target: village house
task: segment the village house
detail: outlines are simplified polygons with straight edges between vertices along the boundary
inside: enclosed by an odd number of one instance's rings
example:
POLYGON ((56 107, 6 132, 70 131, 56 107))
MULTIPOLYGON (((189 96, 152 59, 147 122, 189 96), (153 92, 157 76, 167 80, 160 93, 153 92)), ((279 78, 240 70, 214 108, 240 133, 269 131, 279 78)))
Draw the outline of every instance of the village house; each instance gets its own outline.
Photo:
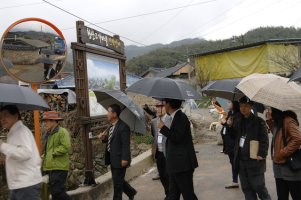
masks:
POLYGON ((195 61, 195 67, 197 76, 203 80, 214 80, 238 78, 244 77, 253 73, 272 73, 284 76, 288 76, 300 66, 300 49, 301 39, 270 39, 270 40, 253 43, 240 46, 223 49, 192 55, 195 61))
POLYGON ((167 68, 159 68, 151 67, 145 71, 144 72, 140 74, 140 77, 144 78, 149 77, 155 77, 157 73, 158 74, 160 72, 165 70, 167 68))
POLYGON ((191 64, 187 62, 182 62, 184 63, 179 63, 174 66, 175 67, 165 68, 151 68, 146 71, 143 73, 142 73, 141 77, 145 78, 146 77, 153 77, 170 78, 177 79, 190 80, 193 76, 194 78, 194 68, 191 64))

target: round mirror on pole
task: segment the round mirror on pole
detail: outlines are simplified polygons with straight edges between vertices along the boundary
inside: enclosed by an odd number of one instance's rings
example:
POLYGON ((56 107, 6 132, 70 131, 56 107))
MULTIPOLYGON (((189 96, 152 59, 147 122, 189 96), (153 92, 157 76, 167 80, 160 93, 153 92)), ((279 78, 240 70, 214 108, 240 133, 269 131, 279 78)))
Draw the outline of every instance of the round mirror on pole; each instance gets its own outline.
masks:
POLYGON ((40 84, 56 77, 62 70, 66 62, 67 50, 66 52, 67 46, 63 35, 61 32, 56 26, 45 20, 37 18, 26 18, 13 23, 4 33, 1 39, 0 48, 1 46, 0 57, 0 64, 4 67, 8 74, 21 81, 32 84, 40 84))

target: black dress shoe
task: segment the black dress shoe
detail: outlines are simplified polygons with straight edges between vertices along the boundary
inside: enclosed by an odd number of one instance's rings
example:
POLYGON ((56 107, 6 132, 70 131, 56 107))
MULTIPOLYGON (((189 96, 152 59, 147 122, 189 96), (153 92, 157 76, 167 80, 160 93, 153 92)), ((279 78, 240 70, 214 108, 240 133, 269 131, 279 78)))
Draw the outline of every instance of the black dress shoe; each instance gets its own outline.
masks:
POLYGON ((158 173, 156 176, 151 179, 154 180, 159 180, 160 179, 160 175, 158 173))
POLYGON ((134 198, 137 193, 137 191, 134 192, 136 193, 132 195, 134 196, 131 196, 130 195, 129 200, 134 200, 134 198))

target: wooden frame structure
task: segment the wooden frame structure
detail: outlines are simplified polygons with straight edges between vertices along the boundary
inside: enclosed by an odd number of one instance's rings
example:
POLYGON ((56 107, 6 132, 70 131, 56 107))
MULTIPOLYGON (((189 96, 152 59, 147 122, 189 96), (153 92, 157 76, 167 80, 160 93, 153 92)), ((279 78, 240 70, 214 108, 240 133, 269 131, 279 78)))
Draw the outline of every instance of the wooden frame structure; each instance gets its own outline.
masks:
POLYGON ((81 126, 80 130, 83 138, 85 149, 85 179, 84 184, 89 185, 95 184, 94 171, 92 156, 92 143, 89 133, 96 128, 91 128, 91 124, 96 121, 106 120, 104 116, 90 117, 89 97, 87 63, 87 53, 103 56, 116 59, 119 61, 120 88, 123 92, 126 88, 126 79, 125 66, 126 58, 124 54, 124 44, 119 38, 119 36, 114 36, 112 37, 85 26, 83 21, 76 21, 77 39, 77 43, 71 43, 71 47, 73 51, 74 74, 75 78, 75 87, 78 115, 78 121, 81 126))

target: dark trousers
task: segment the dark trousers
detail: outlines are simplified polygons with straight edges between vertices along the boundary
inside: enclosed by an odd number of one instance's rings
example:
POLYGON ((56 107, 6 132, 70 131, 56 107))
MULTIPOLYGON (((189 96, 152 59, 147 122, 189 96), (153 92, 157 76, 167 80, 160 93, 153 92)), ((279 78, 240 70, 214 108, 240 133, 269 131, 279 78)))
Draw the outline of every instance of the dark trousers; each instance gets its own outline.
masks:
POLYGON ((163 153, 164 152, 161 152, 157 151, 156 154, 156 160, 158 172, 159 172, 160 180, 164 188, 164 190, 167 198, 168 194, 168 186, 169 188, 168 179, 168 175, 166 171, 166 159, 163 153))
POLYGON ((230 152, 232 153, 228 153, 228 156, 230 161, 232 172, 232 180, 234 183, 238 183, 238 171, 235 166, 234 159, 234 152, 230 152))
POLYGON ((276 178, 276 185, 278 200, 289 200, 289 194, 291 194, 292 199, 295 200, 301 200, 301 181, 288 181, 281 179, 276 178))
POLYGON ((113 200, 122 200, 122 192, 123 192, 129 197, 134 196, 137 192, 128 182, 124 180, 126 171, 126 168, 111 168, 112 177, 113 181, 114 189, 114 195, 113 200))
POLYGON ((53 171, 48 171, 49 179, 49 186, 51 195, 53 200, 71 200, 71 197, 67 195, 67 194, 65 191, 65 185, 64 187, 67 178, 68 172, 69 171, 57 170, 51 170, 53 171))
POLYGON ((182 195, 184 200, 196 200, 198 199, 195 194, 194 192, 193 179, 193 174, 194 170, 190 170, 190 171, 181 172, 177 173, 169 173, 169 189, 168 200, 179 200, 180 198, 181 193, 182 195))
POLYGON ((245 200, 257 200, 257 195, 262 200, 271 200, 271 198, 269 194, 265 185, 265 178, 263 173, 261 174, 254 175, 249 173, 248 167, 247 163, 244 163, 244 161, 240 161, 239 166, 239 176, 242 189, 243 192, 245 197, 245 200))
POLYGON ((35 185, 23 188, 17 189, 12 190, 10 191, 9 200, 40 200, 41 185, 40 183, 35 185))
POLYGON ((225 152, 225 135, 223 133, 223 129, 224 131, 225 127, 223 127, 220 132, 223 144, 222 143, 223 146, 222 151, 225 152))

